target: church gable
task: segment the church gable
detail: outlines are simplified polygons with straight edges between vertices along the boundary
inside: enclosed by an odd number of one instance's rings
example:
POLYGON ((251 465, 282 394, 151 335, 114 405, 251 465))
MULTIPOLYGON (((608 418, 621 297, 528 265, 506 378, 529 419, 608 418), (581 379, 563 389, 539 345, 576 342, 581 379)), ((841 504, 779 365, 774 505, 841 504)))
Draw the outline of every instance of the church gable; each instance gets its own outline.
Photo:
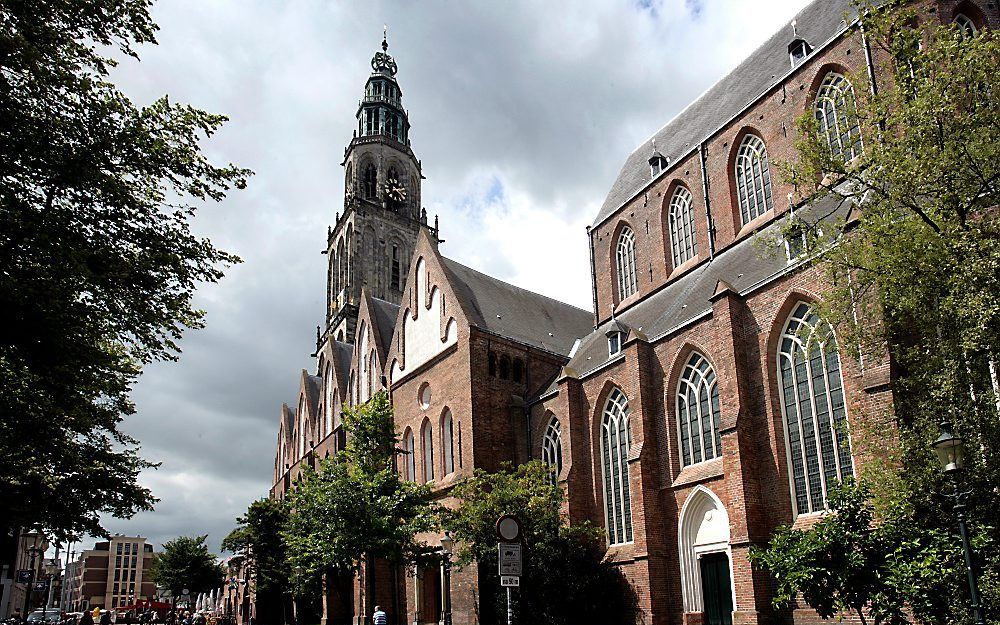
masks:
POLYGON ((466 318, 450 284, 437 247, 423 230, 419 236, 403 296, 401 310, 397 318, 392 344, 388 355, 390 384, 394 384, 410 372, 415 370, 457 343, 459 322, 467 325, 466 318))
POLYGON ((382 374, 385 369, 386 355, 390 345, 393 331, 393 324, 398 314, 399 306, 374 297, 364 288, 360 305, 355 345, 352 356, 349 388, 353 395, 350 399, 353 403, 364 403, 375 393, 383 389, 382 374))

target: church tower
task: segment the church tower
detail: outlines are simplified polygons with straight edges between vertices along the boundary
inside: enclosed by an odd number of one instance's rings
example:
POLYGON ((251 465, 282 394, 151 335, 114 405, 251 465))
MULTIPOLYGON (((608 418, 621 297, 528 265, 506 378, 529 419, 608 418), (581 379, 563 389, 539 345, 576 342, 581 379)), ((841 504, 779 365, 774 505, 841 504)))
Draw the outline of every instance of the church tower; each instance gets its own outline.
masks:
MULTIPOLYGON (((420 228, 428 227, 426 213, 421 207, 421 165, 410 148, 408 112, 402 107, 402 92, 396 80, 397 65, 387 51, 388 45, 384 37, 381 52, 376 53, 371 62, 372 70, 357 110, 357 127, 344 155, 345 185, 343 213, 338 213, 335 224, 328 232, 328 269, 326 330, 320 341, 330 338, 345 342, 353 342, 362 287, 366 287, 373 296, 396 304, 400 303, 408 266, 420 228)), ((436 238, 436 228, 429 228, 436 238)))

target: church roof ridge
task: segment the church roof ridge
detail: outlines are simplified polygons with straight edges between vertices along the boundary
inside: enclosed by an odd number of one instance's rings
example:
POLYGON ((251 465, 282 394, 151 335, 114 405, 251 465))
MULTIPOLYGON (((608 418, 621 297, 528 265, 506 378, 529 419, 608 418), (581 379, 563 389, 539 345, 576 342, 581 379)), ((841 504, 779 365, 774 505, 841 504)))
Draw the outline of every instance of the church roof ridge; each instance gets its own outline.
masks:
POLYGON ((566 356, 576 339, 589 333, 593 326, 593 313, 553 298, 517 286, 474 269, 442 255, 442 263, 450 278, 454 293, 469 316, 469 323, 485 331, 533 346, 546 351, 566 356))
POLYGON ((742 111, 800 66, 789 66, 788 43, 797 38, 809 41, 817 50, 840 35, 847 27, 845 16, 855 11, 851 0, 813 0, 795 15, 797 34, 786 27, 780 28, 735 67, 693 100, 663 126, 639 144, 628 156, 610 189, 593 223, 593 227, 599 226, 651 183, 648 159, 650 142, 655 142, 657 150, 669 160, 670 166, 658 175, 662 176, 678 165, 685 156, 727 124, 742 111))

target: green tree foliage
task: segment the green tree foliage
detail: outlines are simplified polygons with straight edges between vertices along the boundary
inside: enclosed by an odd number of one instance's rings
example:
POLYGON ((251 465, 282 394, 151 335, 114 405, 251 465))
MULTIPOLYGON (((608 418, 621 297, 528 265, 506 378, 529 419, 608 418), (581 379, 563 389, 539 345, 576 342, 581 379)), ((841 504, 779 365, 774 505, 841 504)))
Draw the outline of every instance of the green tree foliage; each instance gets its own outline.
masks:
MULTIPOLYGON (((825 251, 816 260, 828 269, 832 288, 823 309, 840 333, 840 345, 873 363, 892 355, 894 400, 893 415, 858 414, 851 434, 856 448, 878 450, 879 461, 867 463, 865 476, 879 520, 905 519, 885 535, 899 547, 913 549, 908 566, 936 566, 942 549, 935 540, 942 534, 958 545, 952 501, 945 495, 954 488, 942 474, 930 448, 942 419, 954 422, 955 431, 965 439, 968 457, 960 488, 969 492, 968 505, 987 614, 1000 611, 1000 560, 994 556, 999 537, 995 499, 1000 485, 1000 397, 997 376, 1000 329, 1000 152, 1000 38, 989 29, 972 38, 933 14, 917 15, 910 4, 891 2, 860 6, 880 78, 874 95, 864 75, 852 76, 864 140, 864 153, 849 163, 839 159, 827 147, 810 115, 800 121, 799 159, 785 169, 803 197, 833 193, 855 203, 857 219, 843 230, 799 221, 825 251), (899 441, 887 442, 885 425, 893 420, 899 441)), ((950 568, 928 575, 912 575, 913 586, 899 586, 917 619, 943 623, 967 622, 969 599, 964 576, 950 568), (936 592, 940 602, 923 601, 936 592)), ((794 558, 799 548, 804 566, 830 536, 791 540, 786 532, 775 540, 785 542, 787 557, 794 558)), ((870 592, 867 598, 874 612, 899 601, 870 592)), ((845 579, 831 562, 831 582, 845 579)), ((836 530, 836 520, 816 531, 836 530)), ((784 578, 794 586, 797 575, 784 578)))
POLYGON ((138 46, 155 43, 149 0, 1 0, 0 5, 0 304, 5 320, 0 326, 0 489, 6 527, 35 526, 57 540, 104 533, 98 516, 127 517, 154 504, 151 492, 137 484, 137 474, 151 465, 139 456, 137 442, 117 429, 122 416, 135 412, 129 393, 144 363, 177 358, 177 341, 185 329, 201 327, 203 313, 191 307, 195 284, 219 280, 222 267, 239 260, 189 231, 196 203, 221 200, 231 187, 243 188, 249 171, 232 166, 213 166, 201 152, 200 140, 213 134, 227 118, 163 99, 138 107, 110 83, 113 57, 136 57, 138 46))
POLYGON ((901 625, 908 623, 914 613, 927 615, 945 612, 949 609, 949 595, 938 593, 941 578, 962 576, 963 563, 960 545, 944 530, 912 528, 906 514, 895 514, 876 522, 867 489, 856 484, 847 484, 831 490, 829 505, 835 513, 824 517, 808 531, 782 527, 773 535, 768 548, 751 550, 751 560, 771 571, 778 581, 773 603, 780 609, 792 605, 798 594, 824 618, 833 618, 844 612, 853 614, 862 623, 901 625))
POLYGON ((428 487, 402 480, 394 467, 394 458, 397 452, 391 405, 385 392, 380 392, 362 406, 343 409, 343 424, 349 440, 346 449, 335 457, 323 459, 317 472, 307 469, 302 480, 289 493, 289 504, 293 511, 285 537, 296 584, 301 585, 317 580, 326 572, 349 573, 356 571, 366 557, 383 558, 393 563, 411 562, 420 556, 423 548, 416 538, 417 534, 432 529, 434 521, 428 487))
POLYGON ((223 541, 220 549, 238 554, 248 563, 248 574, 256 592, 258 619, 264 622, 279 622, 282 617, 281 610, 284 595, 289 589, 290 570, 287 558, 287 550, 282 533, 287 527, 289 516, 288 506, 283 500, 261 499, 250 504, 246 513, 237 519, 238 525, 223 541))
POLYGON ((165 543, 161 552, 154 557, 151 572, 152 581, 156 584, 167 588, 175 598, 186 589, 192 594, 205 593, 221 587, 224 582, 224 571, 217 561, 216 556, 210 552, 206 543, 207 535, 193 537, 179 537, 165 543))
POLYGON ((492 608, 495 614, 504 614, 506 595, 499 593, 497 539, 495 533, 495 523, 502 514, 516 514, 522 525, 524 573, 517 597, 516 623, 520 625, 538 624, 559 625, 581 623, 635 623, 637 602, 633 591, 618 569, 603 559, 606 550, 603 532, 589 523, 568 526, 559 512, 565 495, 560 487, 551 483, 551 471, 539 461, 515 467, 507 466, 492 474, 478 469, 473 476, 457 485, 452 494, 460 500, 458 508, 441 510, 443 525, 451 532, 458 544, 457 562, 459 566, 479 565, 482 600, 493 604, 480 606, 485 611, 492 608))

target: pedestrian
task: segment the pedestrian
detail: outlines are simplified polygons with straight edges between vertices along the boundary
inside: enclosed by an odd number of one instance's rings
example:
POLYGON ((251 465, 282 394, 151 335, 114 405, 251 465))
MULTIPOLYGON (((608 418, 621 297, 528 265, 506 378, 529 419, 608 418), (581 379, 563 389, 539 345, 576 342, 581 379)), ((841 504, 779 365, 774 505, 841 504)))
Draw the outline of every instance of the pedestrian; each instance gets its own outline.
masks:
POLYGON ((94 625, 94 621, 92 615, 90 611, 84 611, 81 617, 78 625, 94 625))
POLYGON ((388 625, 388 621, 387 614, 382 610, 380 606, 376 605, 374 609, 373 618, 373 625, 388 625))
POLYGON ((99 625, 111 625, 112 621, 111 613, 107 610, 103 610, 100 615, 99 625))

